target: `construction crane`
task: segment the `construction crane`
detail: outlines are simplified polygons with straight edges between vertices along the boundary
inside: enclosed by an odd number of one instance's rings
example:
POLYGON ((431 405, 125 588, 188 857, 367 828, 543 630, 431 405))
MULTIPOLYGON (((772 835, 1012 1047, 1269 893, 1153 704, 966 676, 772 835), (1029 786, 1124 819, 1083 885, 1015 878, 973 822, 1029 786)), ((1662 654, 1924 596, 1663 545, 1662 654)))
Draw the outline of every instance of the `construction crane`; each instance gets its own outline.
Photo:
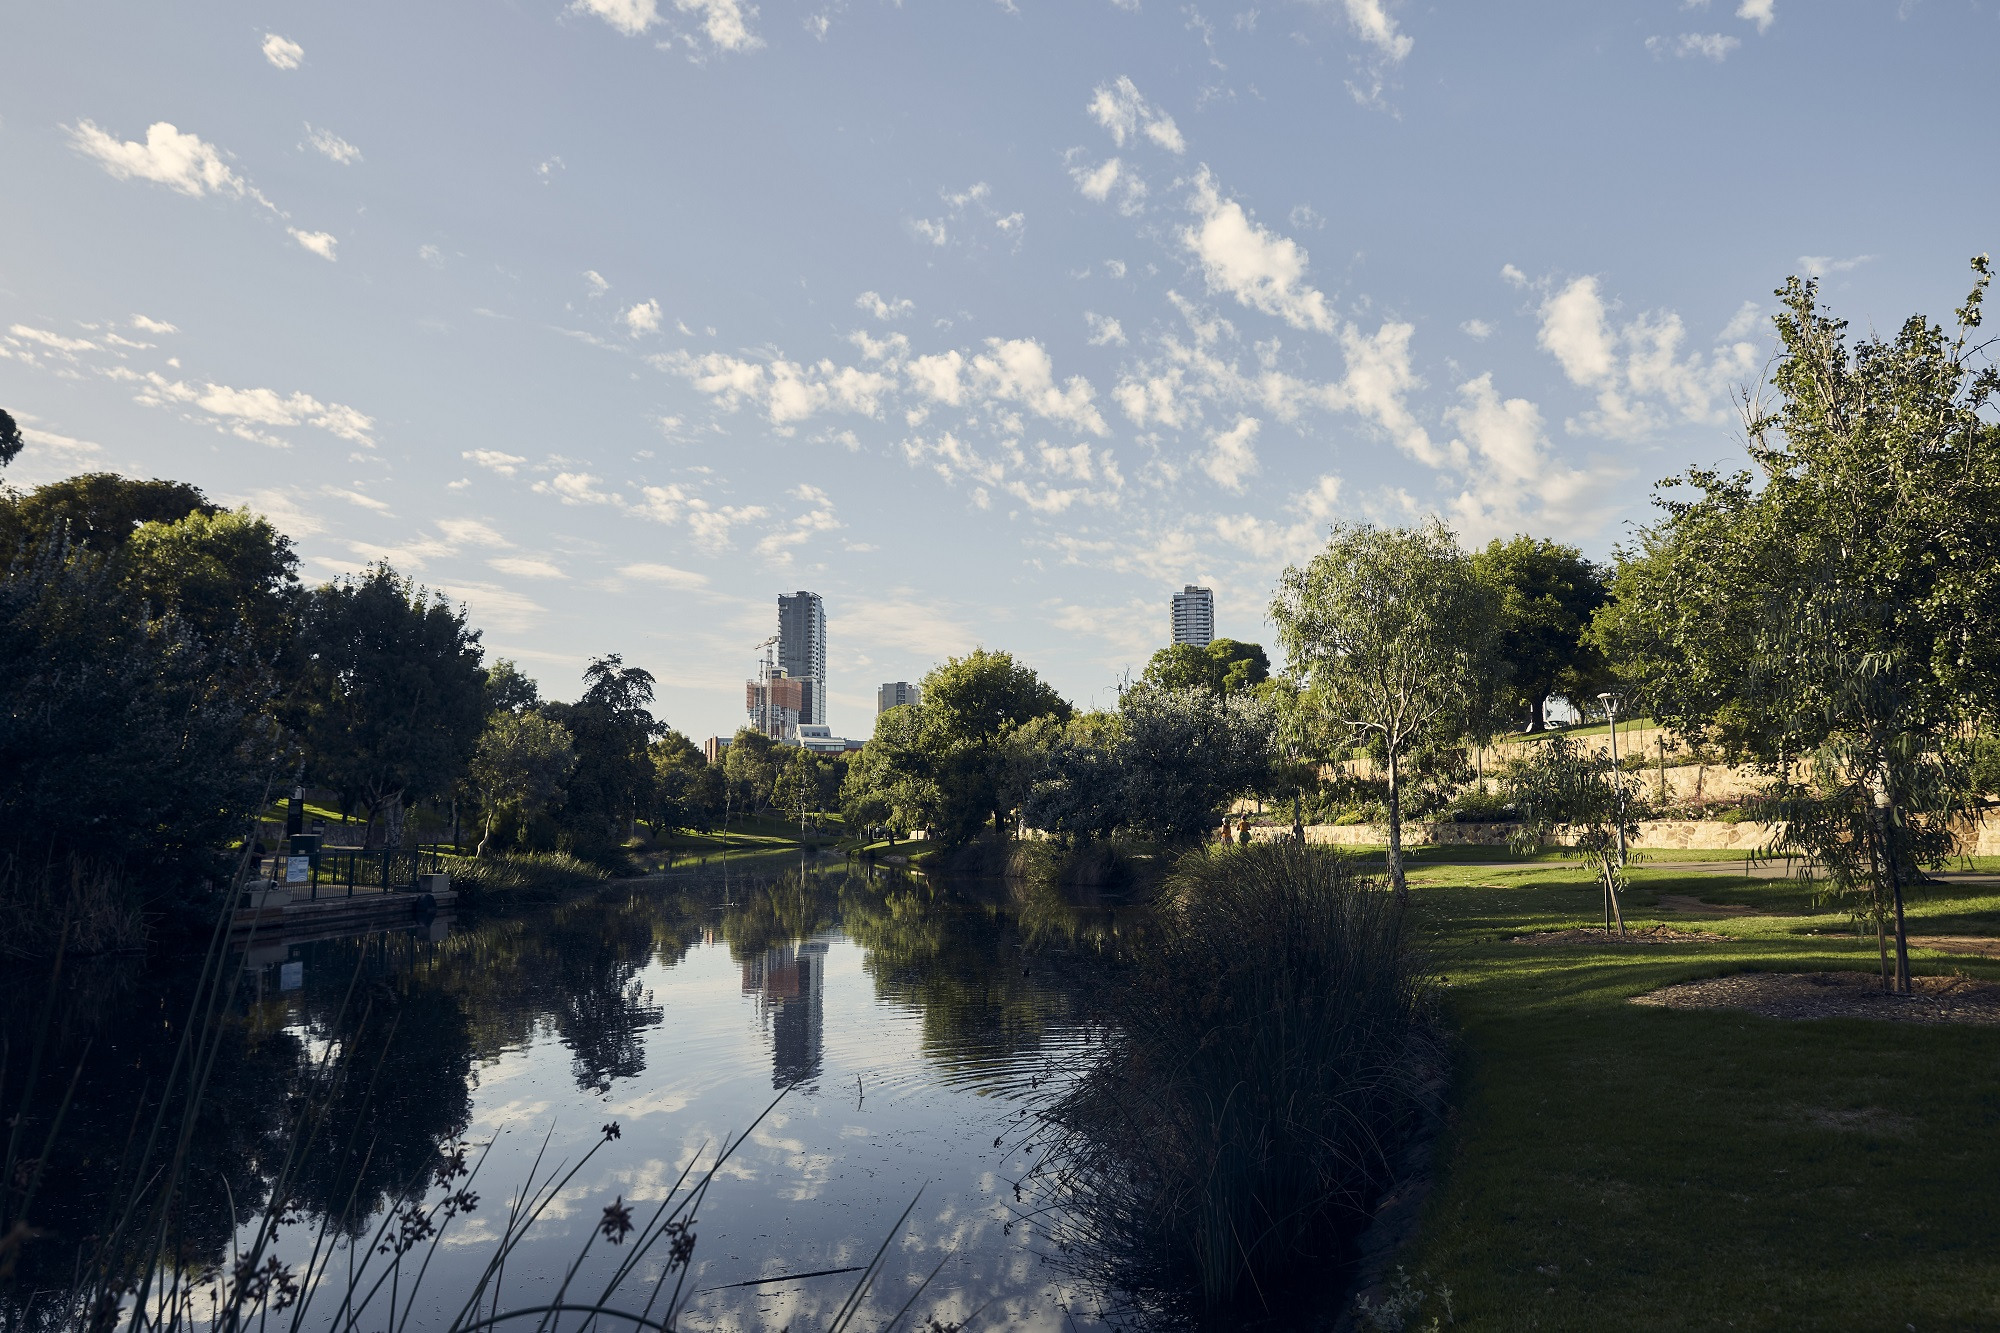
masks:
POLYGON ((755 724, 758 730, 770 736, 774 730, 770 688, 771 678, 776 666, 773 648, 780 643, 780 637, 775 635, 765 639, 753 649, 762 655, 759 659, 755 715, 755 724))

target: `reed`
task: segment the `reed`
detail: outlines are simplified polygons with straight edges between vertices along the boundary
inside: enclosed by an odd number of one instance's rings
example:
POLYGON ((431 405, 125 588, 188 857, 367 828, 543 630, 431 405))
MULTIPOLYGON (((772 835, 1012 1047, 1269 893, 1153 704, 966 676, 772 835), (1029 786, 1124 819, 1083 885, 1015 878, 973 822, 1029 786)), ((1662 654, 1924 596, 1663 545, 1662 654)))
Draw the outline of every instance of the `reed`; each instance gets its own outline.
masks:
POLYGON ((1130 981, 1114 1003, 1102 1053, 1045 1107, 1030 1146, 1042 1155, 1033 1177, 1055 1239, 1079 1270, 1144 1306, 1200 1315, 1247 1303, 1275 1308, 1283 1291, 1304 1269, 1339 1262, 1389 1178, 1396 1149, 1420 1122, 1441 1062, 1431 971, 1412 940, 1405 908, 1335 852, 1283 842, 1188 853, 1164 883, 1155 930, 1130 962, 1130 981))

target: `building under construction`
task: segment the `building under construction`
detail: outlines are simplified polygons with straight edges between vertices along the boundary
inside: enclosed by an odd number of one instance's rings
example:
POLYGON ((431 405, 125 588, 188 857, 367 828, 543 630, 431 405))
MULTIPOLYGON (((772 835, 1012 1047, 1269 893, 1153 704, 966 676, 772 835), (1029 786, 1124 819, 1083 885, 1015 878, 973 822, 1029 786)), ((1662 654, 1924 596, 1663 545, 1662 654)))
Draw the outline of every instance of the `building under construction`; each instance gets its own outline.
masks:
POLYGON ((804 591, 779 597, 779 633, 756 646, 760 656, 756 678, 746 681, 746 711, 750 726, 775 740, 794 740, 801 724, 826 728, 825 660, 826 656, 824 607, 820 594, 804 591))

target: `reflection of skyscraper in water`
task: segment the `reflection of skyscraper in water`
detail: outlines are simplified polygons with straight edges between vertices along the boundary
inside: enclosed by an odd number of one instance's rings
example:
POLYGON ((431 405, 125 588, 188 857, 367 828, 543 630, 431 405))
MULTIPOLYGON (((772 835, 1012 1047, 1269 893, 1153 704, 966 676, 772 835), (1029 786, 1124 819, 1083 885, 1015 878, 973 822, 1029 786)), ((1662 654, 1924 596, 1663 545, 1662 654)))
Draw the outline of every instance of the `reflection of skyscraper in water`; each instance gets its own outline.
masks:
POLYGON ((742 965, 742 992, 757 995, 760 1015, 769 1020, 773 1045, 773 1086, 781 1088, 816 1078, 821 1070, 823 1029, 824 962, 828 947, 825 941, 811 940, 802 943, 777 945, 742 965))

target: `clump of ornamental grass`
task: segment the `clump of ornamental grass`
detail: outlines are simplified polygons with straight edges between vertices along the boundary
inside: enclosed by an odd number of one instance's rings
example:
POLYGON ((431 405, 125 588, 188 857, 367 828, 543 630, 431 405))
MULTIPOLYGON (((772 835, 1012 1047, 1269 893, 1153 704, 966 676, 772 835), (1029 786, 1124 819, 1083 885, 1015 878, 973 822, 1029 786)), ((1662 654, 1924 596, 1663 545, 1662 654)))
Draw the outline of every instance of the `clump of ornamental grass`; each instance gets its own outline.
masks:
POLYGON ((469 902, 484 904, 500 900, 529 900, 587 888, 604 883, 609 877, 601 867, 563 851, 546 852, 502 853, 475 858, 453 858, 447 863, 455 888, 464 894, 469 902))
POLYGON ((0 858, 0 959, 52 958, 60 949, 79 956, 142 950, 149 933, 139 894, 126 876, 114 867, 71 854, 57 859, 36 859, 8 853, 0 858))
POLYGON ((1035 1174, 1055 1239, 1073 1266, 1146 1308, 1198 1314, 1245 1304, 1274 1306, 1294 1275, 1339 1260, 1391 1176, 1393 1155, 1421 1120, 1442 1056, 1433 1016, 1433 974, 1412 942, 1406 907, 1330 850, 1277 842, 1187 854, 1164 884, 1156 928, 1135 958, 1099 1057, 1045 1108, 1029 1146, 1043 1153, 1035 1174))

